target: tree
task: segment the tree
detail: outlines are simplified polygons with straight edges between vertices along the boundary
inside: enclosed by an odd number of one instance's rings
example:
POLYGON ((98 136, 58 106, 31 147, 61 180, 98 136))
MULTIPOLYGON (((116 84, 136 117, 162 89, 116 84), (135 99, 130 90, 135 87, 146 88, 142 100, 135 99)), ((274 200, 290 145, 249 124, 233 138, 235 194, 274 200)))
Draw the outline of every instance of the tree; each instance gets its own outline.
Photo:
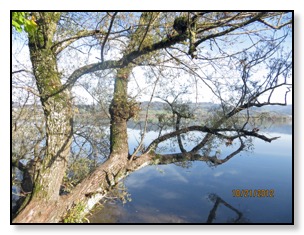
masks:
MULTIPOLYGON (((292 54, 284 44, 290 38, 292 19, 291 13, 285 12, 149 12, 138 13, 118 12, 91 13, 64 12, 31 12, 37 26, 36 30, 27 31, 28 45, 33 74, 37 90, 34 94, 39 97, 44 117, 45 143, 43 152, 35 158, 32 190, 12 223, 49 222, 62 221, 67 212, 80 207, 82 212, 86 213, 120 180, 128 174, 146 165, 197 159, 215 164, 223 164, 246 147, 246 137, 254 137, 270 142, 277 137, 270 138, 249 127, 250 108, 268 105, 287 105, 287 94, 291 88, 290 78, 291 74, 292 54), (136 150, 132 155, 128 148, 127 122, 139 113, 139 103, 128 94, 128 86, 134 69, 140 66, 148 69, 157 79, 152 81, 153 86, 152 98, 159 82, 171 74, 186 74, 194 77, 196 82, 201 81, 220 102, 220 107, 213 119, 205 123, 181 127, 181 119, 192 117, 186 105, 167 101, 175 118, 175 131, 161 135, 142 151, 136 150), (110 153, 106 160, 79 183, 66 196, 59 193, 67 170, 72 144, 74 121, 74 110, 72 89, 82 78, 94 74, 110 73, 114 80, 113 98, 109 106, 110 124, 110 153), (238 141, 240 147, 224 159, 200 153, 215 138, 230 143, 238 141), (163 155, 156 151, 157 145, 177 136, 181 153, 163 155), (203 133, 204 137, 189 151, 184 148, 180 135, 194 131, 203 133), (282 102, 273 101, 273 93, 283 87, 288 87, 282 102), (84 62, 70 60, 70 65, 61 62, 71 58, 75 53, 88 55, 84 62), (254 76, 256 68, 265 71, 263 78, 254 76), (233 119, 245 112, 245 117, 242 124, 233 119), (246 39, 246 43, 241 46, 236 44, 246 39), (101 52, 98 57, 90 50, 101 52), (204 66, 209 74, 203 73, 204 66)), ((12 71, 14 76, 25 70, 12 71)))

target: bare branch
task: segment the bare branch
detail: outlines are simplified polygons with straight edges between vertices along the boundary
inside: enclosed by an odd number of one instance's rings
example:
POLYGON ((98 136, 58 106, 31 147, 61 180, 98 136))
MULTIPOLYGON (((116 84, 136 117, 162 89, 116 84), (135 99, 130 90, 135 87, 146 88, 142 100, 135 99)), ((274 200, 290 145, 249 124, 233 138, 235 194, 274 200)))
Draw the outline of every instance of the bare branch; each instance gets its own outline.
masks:
POLYGON ((144 138, 146 133, 148 121, 149 110, 154 94, 157 84, 159 80, 159 76, 158 76, 154 84, 154 85, 151 96, 150 97, 150 98, 146 111, 145 121, 144 128, 143 132, 141 136, 141 140, 138 146, 130 158, 130 160, 128 161, 133 161, 134 156, 136 156, 136 155, 141 148, 143 144, 144 138))
POLYGON ((222 36, 227 34, 239 28, 243 27, 252 23, 259 20, 259 19, 267 14, 266 12, 260 12, 255 16, 248 20, 247 21, 236 24, 234 24, 229 28, 221 32, 213 34, 208 35, 204 37, 203 37, 194 44, 195 46, 196 47, 203 42, 211 38, 214 38, 222 36))
POLYGON ((115 12, 112 17, 111 20, 110 25, 108 29, 108 31, 104 38, 103 42, 101 46, 101 62, 105 61, 104 60, 104 48, 110 34, 113 24, 113 23, 118 12, 115 12))
MULTIPOLYGON (((250 131, 240 129, 228 128, 210 128, 206 126, 189 126, 191 127, 186 127, 166 134, 152 141, 144 153, 144 154, 148 153, 152 150, 155 149, 158 144, 171 138, 187 132, 196 131, 215 135, 220 138, 229 139, 233 139, 231 140, 241 137, 250 136, 258 138, 263 140, 267 142, 270 142, 274 140, 280 138, 278 137, 269 138, 263 135, 259 134, 254 130, 250 131), (219 132, 235 132, 240 134, 235 135, 227 136, 229 135, 222 134, 219 132)), ((195 148, 190 151, 192 152, 197 152, 200 148, 204 147, 202 146, 199 148, 195 148)))
POLYGON ((93 36, 95 35, 102 34, 104 33, 99 30, 93 30, 89 31, 87 30, 83 30, 76 33, 78 34, 69 38, 63 39, 63 40, 56 43, 55 42, 51 49, 57 55, 70 45, 76 41, 82 38, 87 37, 93 36))
POLYGON ((38 97, 42 97, 41 96, 38 92, 38 91, 35 90, 31 87, 25 86, 14 86, 14 88, 21 89, 25 90, 33 94, 38 97))
POLYGON ((28 73, 32 75, 34 74, 31 72, 31 71, 23 69, 20 69, 22 70, 12 71, 12 74, 22 73, 23 72, 28 73))
POLYGON ((291 25, 292 23, 292 21, 289 21, 283 24, 275 26, 275 25, 270 24, 264 20, 262 19, 261 19, 258 21, 273 29, 277 29, 275 30, 280 29, 283 27, 288 26, 286 25, 291 25))
POLYGON ((246 146, 241 138, 239 138, 241 143, 238 149, 237 149, 228 155, 224 158, 221 159, 216 156, 217 155, 213 156, 202 155, 192 151, 188 152, 179 153, 167 154, 159 154, 155 155, 154 153, 146 153, 144 156, 148 155, 151 160, 152 158, 152 162, 156 157, 157 161, 153 163, 159 165, 189 161, 203 161, 209 163, 213 165, 220 165, 226 162, 238 154, 245 149, 246 146))

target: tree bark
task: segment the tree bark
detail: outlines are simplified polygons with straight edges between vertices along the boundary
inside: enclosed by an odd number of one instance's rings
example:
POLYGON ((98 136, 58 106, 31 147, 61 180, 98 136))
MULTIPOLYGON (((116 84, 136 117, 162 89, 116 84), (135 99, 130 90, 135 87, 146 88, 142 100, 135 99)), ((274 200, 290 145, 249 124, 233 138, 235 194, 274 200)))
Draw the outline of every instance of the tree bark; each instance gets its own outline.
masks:
POLYGON ((116 155, 120 155, 122 154, 128 156, 128 148, 127 127, 127 121, 131 118, 132 114, 131 109, 132 108, 128 100, 128 96, 127 92, 128 86, 128 79, 130 74, 132 70, 132 67, 126 67, 117 70, 115 81, 114 95, 109 110, 111 116, 110 137, 110 153, 116 155))
POLYGON ((100 166, 80 183, 74 189, 70 194, 61 196, 55 201, 53 200, 46 203, 39 199, 35 198, 29 203, 23 211, 22 210, 12 222, 16 224, 21 223, 56 223, 61 222, 71 209, 78 204, 82 204, 85 205, 82 212, 82 216, 89 212, 93 207, 97 203, 122 179, 132 172, 151 163, 151 158, 155 155, 146 155, 131 162, 128 162, 124 155, 112 154, 107 161, 100 166))
MULTIPOLYGON (((57 23, 60 17, 60 13, 34 13, 38 23, 38 30, 29 34, 29 45, 30 55, 37 87, 39 91, 41 103, 44 111, 46 134, 46 153, 41 159, 37 159, 31 198, 28 205, 30 209, 40 205, 45 207, 45 204, 52 205, 59 199, 59 192, 63 177, 65 173, 68 161, 72 139, 72 107, 69 92, 66 90, 55 95, 54 92, 62 86, 56 62, 56 56, 51 49, 53 41, 53 37, 56 30, 57 23)), ((20 219, 18 214, 16 221, 20 219)))
POLYGON ((47 201, 58 199, 60 186, 66 169, 69 155, 72 138, 72 108, 71 101, 68 90, 55 95, 53 93, 62 86, 57 66, 56 56, 51 49, 53 42, 53 36, 56 30, 56 26, 60 16, 58 13, 39 13, 36 18, 39 19, 43 27, 39 28, 35 34, 29 36, 29 43, 30 55, 37 86, 39 91, 45 118, 46 134, 46 153, 36 171, 33 193, 33 197, 37 197, 47 201))

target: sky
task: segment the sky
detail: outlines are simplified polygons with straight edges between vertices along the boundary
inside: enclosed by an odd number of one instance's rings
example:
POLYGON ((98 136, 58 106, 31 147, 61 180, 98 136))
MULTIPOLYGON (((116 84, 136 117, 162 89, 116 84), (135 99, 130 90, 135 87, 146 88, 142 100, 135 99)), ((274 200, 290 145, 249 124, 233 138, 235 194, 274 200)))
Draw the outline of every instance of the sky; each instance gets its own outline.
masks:
POLYGON ((186 233, 197 234, 202 234, 202 232, 210 232, 213 234, 254 234, 258 233, 277 234, 302 234, 304 226, 300 221, 303 217, 303 202, 300 202, 303 195, 303 169, 303 161, 304 151, 302 142, 304 138, 303 116, 304 84, 302 77, 304 76, 303 67, 304 56, 303 45, 304 9, 300 0, 287 0, 267 1, 263 0, 247 1, 229 1, 225 0, 203 1, 192 0, 182 1, 178 0, 170 1, 159 0, 149 1, 136 0, 104 1, 85 0, 87 1, 69 0, 35 1, 31 0, 25 1, 20 1, 14 0, 1 3, 1 22, 0 26, 2 82, 0 96, 2 120, 0 126, 0 138, 1 154, 2 158, 0 166, 1 180, 1 200, 3 204, 1 208, 0 217, 1 229, 7 234, 16 234, 31 235, 44 233, 44 235, 53 234, 83 234, 89 231, 91 235, 103 233, 123 232, 125 234, 139 235, 144 233, 175 234, 182 234, 186 233), (294 111, 294 123, 295 127, 294 131, 295 181, 295 226, 225 226, 131 226, 108 226, 104 227, 98 226, 76 226, 15 226, 9 225, 10 221, 9 215, 10 207, 10 146, 10 92, 11 88, 10 81, 10 31, 11 27, 10 21, 9 10, 24 9, 30 10, 34 9, 71 10, 112 10, 130 9, 139 10, 145 9, 162 10, 191 10, 195 9, 208 10, 224 10, 238 10, 250 9, 254 10, 275 9, 279 10, 284 9, 291 10, 295 10, 295 57, 294 64, 295 68, 294 111))

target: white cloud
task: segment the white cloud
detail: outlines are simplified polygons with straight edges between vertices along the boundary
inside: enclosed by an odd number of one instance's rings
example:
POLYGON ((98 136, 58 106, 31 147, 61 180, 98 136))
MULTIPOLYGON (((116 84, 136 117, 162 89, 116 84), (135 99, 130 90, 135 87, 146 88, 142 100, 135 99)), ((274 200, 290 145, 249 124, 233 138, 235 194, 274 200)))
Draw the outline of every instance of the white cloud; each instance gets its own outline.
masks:
POLYGON ((222 171, 218 172, 217 172, 213 174, 214 177, 218 177, 224 174, 224 172, 222 171))

